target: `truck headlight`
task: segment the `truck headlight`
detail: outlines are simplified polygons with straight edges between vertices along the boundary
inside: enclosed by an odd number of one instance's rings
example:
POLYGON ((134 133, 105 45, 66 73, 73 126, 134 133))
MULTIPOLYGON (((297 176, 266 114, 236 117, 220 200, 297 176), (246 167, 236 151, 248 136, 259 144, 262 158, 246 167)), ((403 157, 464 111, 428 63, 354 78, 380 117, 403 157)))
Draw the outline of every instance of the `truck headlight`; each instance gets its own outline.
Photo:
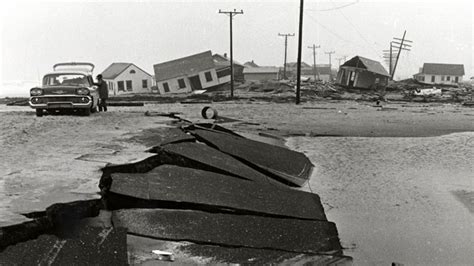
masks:
POLYGON ((89 95, 90 93, 90 91, 86 88, 80 88, 76 90, 76 94, 81 95, 89 95))
POLYGON ((39 96, 43 94, 43 90, 39 88, 32 88, 30 91, 30 95, 33 96, 39 96))

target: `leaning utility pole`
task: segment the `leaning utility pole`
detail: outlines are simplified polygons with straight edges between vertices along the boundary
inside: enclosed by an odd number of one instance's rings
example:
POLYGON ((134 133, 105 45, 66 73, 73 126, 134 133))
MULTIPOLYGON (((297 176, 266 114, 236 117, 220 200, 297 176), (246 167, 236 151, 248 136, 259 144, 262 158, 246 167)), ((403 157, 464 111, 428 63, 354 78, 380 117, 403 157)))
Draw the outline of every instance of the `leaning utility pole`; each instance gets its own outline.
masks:
POLYGON ((392 81, 396 70, 396 69, 400 55, 402 49, 403 50, 410 51, 410 49, 406 47, 411 47, 411 45, 404 43, 412 43, 412 41, 408 40, 405 39, 406 34, 406 30, 405 30, 402 38, 392 38, 395 40, 390 43, 392 43, 397 44, 392 47, 399 49, 398 50, 398 52, 391 76, 392 81))
POLYGON ((278 37, 279 36, 285 37, 285 50, 284 57, 283 74, 283 79, 287 79, 286 73, 287 57, 287 43, 288 37, 292 37, 296 35, 294 34, 282 34, 278 33, 278 37))
POLYGON ((332 68, 331 59, 331 55, 335 53, 335 51, 329 51, 331 52, 326 52, 324 53, 329 55, 329 60, 330 74, 330 78, 332 81, 332 68))
POLYGON ((234 11, 221 11, 219 8, 219 14, 224 14, 229 15, 230 21, 230 64, 231 78, 230 83, 231 81, 231 98, 233 98, 234 93, 234 81, 233 62, 233 36, 232 25, 233 17, 238 14, 243 14, 243 11, 236 11, 236 9, 232 10, 234 11))
POLYGON ((316 46, 314 43, 313 46, 308 46, 308 48, 313 50, 313 62, 314 78, 315 84, 317 79, 318 81, 319 77, 319 74, 317 73, 316 58, 316 49, 321 47, 319 46, 321 45, 316 46), (318 76, 318 80, 317 78, 318 76))
POLYGON ((296 99, 296 104, 300 104, 300 95, 301 75, 301 64, 302 44, 303 24, 303 18, 304 0, 300 0, 300 7, 299 28, 298 43, 298 47, 297 68, 297 78, 296 99))
POLYGON ((392 76, 393 66, 394 57, 394 53, 398 53, 398 50, 394 50, 393 42, 390 42, 390 49, 388 50, 383 50, 384 55, 383 56, 386 61, 385 61, 389 66, 389 73, 390 77, 392 76))

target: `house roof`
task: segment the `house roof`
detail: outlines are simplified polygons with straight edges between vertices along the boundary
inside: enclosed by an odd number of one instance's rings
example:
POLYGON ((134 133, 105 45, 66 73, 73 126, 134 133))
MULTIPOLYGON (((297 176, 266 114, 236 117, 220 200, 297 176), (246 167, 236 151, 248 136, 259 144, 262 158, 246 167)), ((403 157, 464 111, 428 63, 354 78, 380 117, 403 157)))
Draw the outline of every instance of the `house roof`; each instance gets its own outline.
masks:
MULTIPOLYGON (((215 54, 212 56, 216 67, 218 68, 222 68, 229 67, 230 65, 230 59, 226 57, 219 54, 215 54)), ((234 66, 237 66, 244 67, 243 65, 238 62, 234 60, 233 59, 234 66)))
POLYGON ((451 75, 462 76, 465 74, 464 70, 464 66, 461 64, 449 64, 429 63, 424 63, 423 68, 421 73, 425 74, 438 75, 451 75))
POLYGON ((353 67, 365 69, 368 71, 385 76, 390 76, 380 62, 363 57, 359 56, 356 56, 351 59, 345 62, 341 67, 347 66, 349 67, 353 67))
POLYGON ((244 64, 245 67, 259 67, 256 63, 255 64, 253 60, 251 61, 249 61, 245 63, 244 64))
POLYGON ((243 71, 244 74, 256 74, 273 73, 277 73, 279 72, 279 68, 277 67, 245 67, 243 71))
POLYGON ((153 75, 151 75, 134 64, 132 63, 113 63, 108 67, 101 73, 103 77, 103 79, 114 79, 118 76, 128 68, 132 65, 134 66, 148 75, 151 76, 153 75))
POLYGON ((189 56, 165 62, 154 65, 154 69, 156 81, 161 81, 183 76, 187 76, 196 74, 202 71, 215 68, 215 64, 212 55, 211 50, 189 56))
POLYGON ((127 68, 131 65, 133 65, 130 63, 113 63, 108 67, 101 73, 103 77, 103 79, 113 79, 119 75, 127 68))

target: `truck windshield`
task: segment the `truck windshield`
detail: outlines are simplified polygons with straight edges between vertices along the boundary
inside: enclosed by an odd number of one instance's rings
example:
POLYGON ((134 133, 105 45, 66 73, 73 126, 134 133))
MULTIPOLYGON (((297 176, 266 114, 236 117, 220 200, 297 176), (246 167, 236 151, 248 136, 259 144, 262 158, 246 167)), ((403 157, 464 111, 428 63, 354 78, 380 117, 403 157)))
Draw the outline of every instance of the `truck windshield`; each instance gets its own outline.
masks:
POLYGON ((46 75, 43 79, 43 85, 48 86, 88 86, 90 85, 88 80, 86 76, 81 74, 48 74, 50 75, 46 75))

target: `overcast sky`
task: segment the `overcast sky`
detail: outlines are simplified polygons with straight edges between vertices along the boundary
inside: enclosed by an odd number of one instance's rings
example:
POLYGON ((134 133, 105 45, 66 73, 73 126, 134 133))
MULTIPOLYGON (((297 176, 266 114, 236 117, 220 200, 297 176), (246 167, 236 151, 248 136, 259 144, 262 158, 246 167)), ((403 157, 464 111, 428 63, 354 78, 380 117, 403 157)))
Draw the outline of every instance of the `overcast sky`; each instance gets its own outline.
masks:
MULTIPOLYGON (((50 71, 54 63, 66 61, 88 61, 96 64, 96 73, 100 72, 113 62, 132 62, 152 74, 154 64, 208 50, 222 54, 229 51, 229 17, 218 13, 219 9, 225 10, 242 9, 245 14, 234 17, 234 59, 242 63, 253 60, 260 65, 283 65, 284 39, 277 33, 296 33, 296 37, 290 37, 288 41, 288 61, 296 61, 299 1, 221 1, 134 1, 112 2, 78 1, 32 2, 2 1, 1 64, 2 80, 36 80, 46 72, 50 71)), ((383 62, 381 50, 388 49, 392 37, 402 37, 404 30, 408 31, 406 37, 413 42, 411 51, 402 53, 396 76, 400 78, 409 77, 417 72, 424 62, 464 64, 466 72, 465 80, 474 75, 473 6, 470 0, 428 1, 370 1, 306 0, 304 13, 303 60, 312 64, 312 51, 307 47, 314 44, 322 46, 317 51, 317 63, 328 63, 329 57, 323 52, 333 51, 332 64, 337 67, 339 58, 359 55, 383 62)))

